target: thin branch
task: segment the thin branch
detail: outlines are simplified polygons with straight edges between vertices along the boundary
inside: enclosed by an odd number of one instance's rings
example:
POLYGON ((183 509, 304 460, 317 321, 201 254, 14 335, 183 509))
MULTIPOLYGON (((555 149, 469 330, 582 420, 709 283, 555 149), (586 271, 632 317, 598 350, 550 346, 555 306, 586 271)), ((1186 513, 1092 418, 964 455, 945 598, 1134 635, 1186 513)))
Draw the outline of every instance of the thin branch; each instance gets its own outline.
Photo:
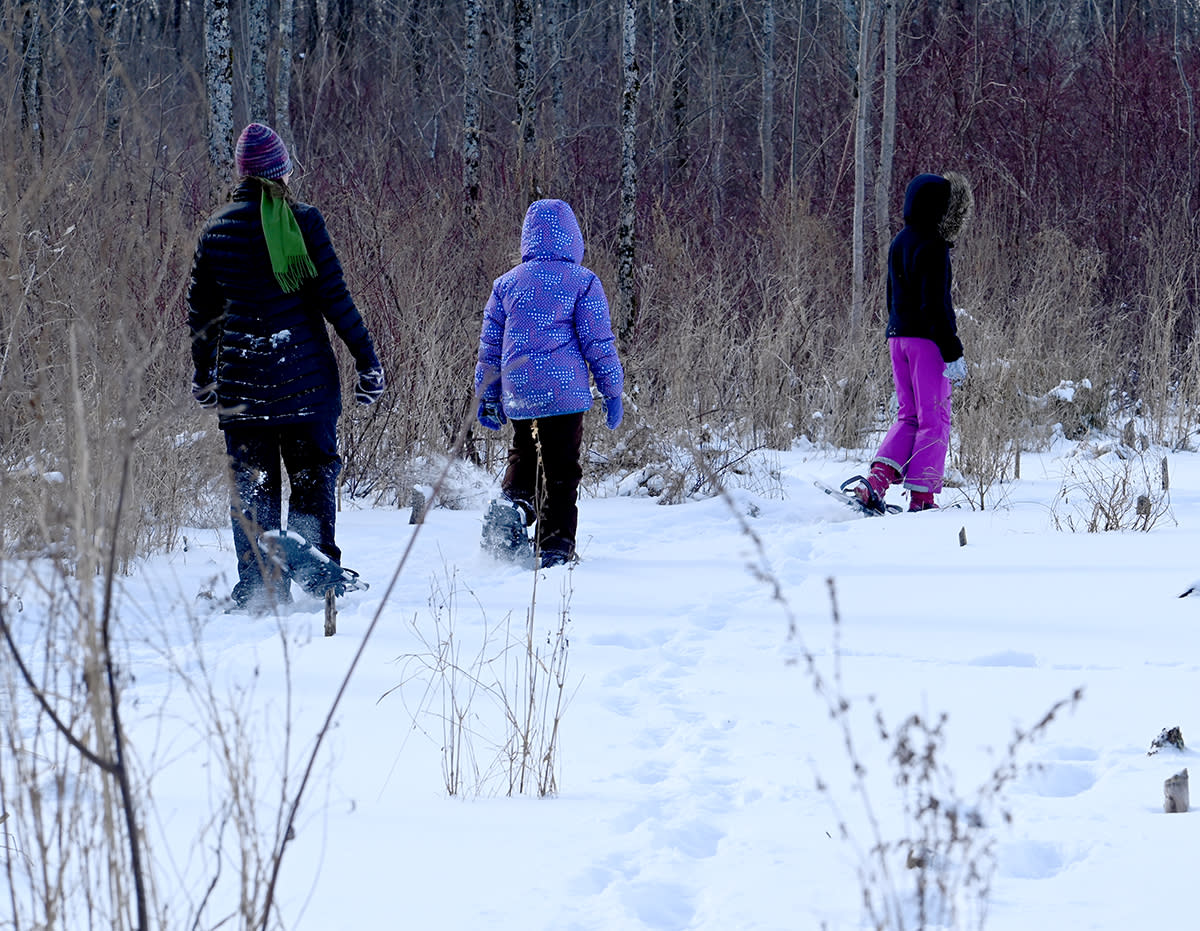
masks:
POLYGON ((14 640, 9 626, 0 607, 0 628, 28 690, 43 711, 72 748, 88 761, 107 773, 115 775, 117 764, 101 757, 81 742, 61 719, 50 705, 44 694, 33 678, 14 640))

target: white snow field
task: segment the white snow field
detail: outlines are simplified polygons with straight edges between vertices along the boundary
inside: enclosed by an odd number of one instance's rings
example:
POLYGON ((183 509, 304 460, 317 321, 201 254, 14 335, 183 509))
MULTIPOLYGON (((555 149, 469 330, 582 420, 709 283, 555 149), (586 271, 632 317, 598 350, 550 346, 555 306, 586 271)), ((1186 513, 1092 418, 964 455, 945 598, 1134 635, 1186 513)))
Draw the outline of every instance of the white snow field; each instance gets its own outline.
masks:
MULTIPOLYGON (((1189 927, 1200 823, 1195 814, 1164 813, 1163 781, 1194 763, 1194 751, 1150 744, 1167 727, 1200 741, 1200 597, 1179 598, 1200 577, 1200 456, 1159 450, 1134 459, 1060 440, 1048 453, 1026 454, 1019 479, 992 489, 987 510, 972 510, 961 491, 946 490, 940 512, 862 519, 813 486, 837 482, 866 466, 859 457, 802 445, 784 453, 759 452, 749 485, 726 496, 665 506, 612 489, 580 500, 580 562, 572 568, 527 571, 480 552, 479 531, 489 487, 466 509, 433 508, 423 525, 409 525, 407 510, 348 508, 338 517, 344 561, 372 584, 340 601, 337 633, 323 637, 323 615, 315 602, 300 602, 277 619, 222 614, 197 593, 226 594, 234 581, 229 531, 189 531, 187 549, 149 558, 121 580, 115 603, 120 656, 132 676, 125 693, 126 723, 155 807, 147 815, 157 894, 177 918, 191 916, 218 872, 216 812, 233 797, 225 759, 243 760, 238 795, 252 801, 254 829, 268 849, 341 682, 374 623, 318 755, 284 859, 277 893, 280 923, 290 929, 850 929, 871 926, 863 884, 890 927, 979 927, 1007 931, 1189 927), (1086 491, 1061 497, 1079 466, 1116 473, 1131 469, 1165 509, 1149 531, 1071 532, 1090 517, 1086 491), (894 752, 907 719, 916 759, 901 767, 894 752), (216 736, 211 707, 222 709, 228 741, 239 749, 225 752, 216 736), (1157 486, 1159 459, 1169 460, 1169 496, 1157 486), (936 731, 929 769, 921 769, 926 736, 936 731), (919 816, 922 789, 940 808, 919 816), (517 737, 531 742, 524 771, 517 737), (926 880, 925 916, 916 890, 926 880)), ((213 927, 237 908, 238 832, 230 825, 222 840, 218 880, 199 927, 213 927)), ((36 632, 46 600, 31 588, 24 590, 17 631, 36 632)))

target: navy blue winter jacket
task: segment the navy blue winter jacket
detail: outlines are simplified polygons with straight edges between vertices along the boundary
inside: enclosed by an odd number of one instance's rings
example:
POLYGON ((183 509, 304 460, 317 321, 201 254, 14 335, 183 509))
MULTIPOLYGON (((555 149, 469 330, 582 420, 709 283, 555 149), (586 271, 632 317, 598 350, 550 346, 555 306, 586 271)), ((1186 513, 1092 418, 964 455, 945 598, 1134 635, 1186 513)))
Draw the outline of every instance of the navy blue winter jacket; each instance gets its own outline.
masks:
POLYGON ((254 179, 242 180, 229 203, 212 217, 201 234, 195 254, 187 296, 196 385, 216 385, 221 425, 250 422, 288 423, 337 418, 342 409, 339 371, 326 326, 327 321, 352 353, 359 371, 380 368, 373 342, 344 281, 343 272, 320 213, 314 206, 296 203, 292 207, 318 275, 294 293, 283 293, 273 274, 261 224, 261 185, 254 179))
POLYGON ((893 240, 889 248, 887 291, 889 318, 886 336, 891 337, 919 337, 931 339, 938 347, 944 361, 951 362, 963 356, 963 346, 958 336, 954 309, 951 299, 951 276, 950 245, 943 236, 940 227, 950 202, 951 183, 939 175, 923 174, 914 178, 907 187, 903 213, 906 225, 893 240))

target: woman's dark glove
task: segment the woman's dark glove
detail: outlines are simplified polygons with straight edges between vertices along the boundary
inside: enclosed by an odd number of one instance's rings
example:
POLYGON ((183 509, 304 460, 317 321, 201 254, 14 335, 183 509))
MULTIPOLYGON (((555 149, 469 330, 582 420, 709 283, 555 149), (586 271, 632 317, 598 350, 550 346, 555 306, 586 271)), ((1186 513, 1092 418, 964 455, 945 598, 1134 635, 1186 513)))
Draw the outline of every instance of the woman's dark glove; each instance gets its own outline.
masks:
POLYGON ((214 410, 218 407, 218 400, 215 382, 212 377, 201 377, 198 372, 193 378, 191 386, 192 396, 203 409, 214 410))
POLYGON ((358 381, 355 394, 357 403, 365 406, 373 404, 380 398, 386 387, 386 380, 382 368, 376 367, 358 372, 358 381))

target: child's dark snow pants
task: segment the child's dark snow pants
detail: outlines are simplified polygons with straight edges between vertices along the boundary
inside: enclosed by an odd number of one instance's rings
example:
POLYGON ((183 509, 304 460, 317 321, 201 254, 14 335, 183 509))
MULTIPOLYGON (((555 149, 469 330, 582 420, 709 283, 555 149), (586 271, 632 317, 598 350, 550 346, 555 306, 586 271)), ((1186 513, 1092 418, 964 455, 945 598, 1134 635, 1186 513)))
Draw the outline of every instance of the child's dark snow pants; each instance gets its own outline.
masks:
POLYGON ((513 420, 514 437, 508 456, 508 466, 502 481, 502 490, 510 499, 526 501, 534 505, 538 517, 537 530, 538 544, 541 550, 573 555, 578 521, 577 497, 582 475, 580 456, 583 433, 584 412, 525 420, 513 420))

